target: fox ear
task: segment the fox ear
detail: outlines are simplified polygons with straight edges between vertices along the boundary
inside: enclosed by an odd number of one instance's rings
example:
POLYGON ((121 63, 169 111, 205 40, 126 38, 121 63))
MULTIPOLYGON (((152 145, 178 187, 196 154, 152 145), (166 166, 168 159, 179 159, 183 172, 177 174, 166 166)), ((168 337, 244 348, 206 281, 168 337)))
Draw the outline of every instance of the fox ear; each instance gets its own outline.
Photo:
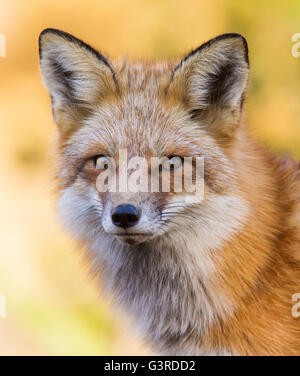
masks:
POLYGON ((238 34, 223 34, 207 42, 186 56, 181 61, 175 68, 171 82, 169 86, 168 91, 180 98, 187 106, 193 117, 200 116, 211 115, 210 120, 214 119, 226 134, 227 130, 226 125, 231 129, 238 120, 248 79, 249 66, 247 42, 244 37, 238 34), (223 117, 220 119, 217 114, 223 117))
POLYGON ((40 34, 39 41, 40 64, 43 80, 51 95, 54 118, 58 125, 68 122, 89 110, 92 105, 100 102, 107 94, 117 90, 117 84, 114 72, 107 59, 97 51, 85 43, 69 34, 56 29, 46 29, 40 34))

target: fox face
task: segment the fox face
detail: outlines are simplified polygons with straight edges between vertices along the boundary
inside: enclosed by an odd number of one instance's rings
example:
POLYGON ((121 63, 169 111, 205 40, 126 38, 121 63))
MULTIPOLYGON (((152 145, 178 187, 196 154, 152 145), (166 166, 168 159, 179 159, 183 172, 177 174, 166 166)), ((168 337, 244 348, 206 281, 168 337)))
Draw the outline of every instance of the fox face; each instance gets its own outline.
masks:
MULTIPOLYGON (((220 226, 220 238, 227 236, 241 221, 244 204, 237 187, 237 175, 231 156, 235 139, 235 130, 240 121, 244 94, 248 77, 248 64, 247 45, 243 37, 237 34, 224 34, 206 43, 186 56, 178 63, 130 63, 123 61, 112 62, 85 43, 66 33, 53 29, 47 29, 40 35, 40 56, 42 76, 51 96, 53 115, 59 130, 59 174, 60 190, 59 211, 63 220, 76 235, 85 239, 96 235, 111 238, 130 245, 134 245, 167 237, 177 236, 177 232, 190 232, 197 216, 197 222, 202 224, 201 231, 206 239, 212 227, 220 226), (179 193, 174 191, 175 171, 179 167, 182 173, 186 168, 185 158, 190 158, 192 174, 196 157, 203 159, 204 195, 196 203, 187 199, 190 195, 185 186, 179 193), (146 166, 139 180, 145 178, 147 189, 118 191, 121 164, 136 157, 144 158, 146 166), (96 182, 107 173, 109 161, 113 161, 117 188, 113 191, 98 191, 96 182), (154 191, 150 188, 151 158, 159 158, 158 168, 159 188, 154 191), (169 167, 170 189, 165 192, 162 188, 162 171, 165 166, 169 167), (233 211, 239 213, 237 220, 232 215, 233 211)), ((128 168, 126 178, 131 178, 137 169, 128 168)))
POLYGON ((169 354, 191 355, 212 354, 273 354, 299 354, 299 324, 290 317, 290 299, 299 289, 299 172, 297 163, 277 160, 254 142, 243 126, 243 104, 249 69, 246 39, 237 34, 224 34, 202 45, 177 62, 152 63, 146 62, 111 61, 88 45, 69 34, 53 29, 46 29, 40 36, 40 59, 42 76, 51 96, 53 116, 58 128, 58 148, 59 216, 74 236, 85 242, 91 264, 103 279, 103 287, 111 293, 120 307, 124 307, 135 319, 134 324, 158 352, 169 354))

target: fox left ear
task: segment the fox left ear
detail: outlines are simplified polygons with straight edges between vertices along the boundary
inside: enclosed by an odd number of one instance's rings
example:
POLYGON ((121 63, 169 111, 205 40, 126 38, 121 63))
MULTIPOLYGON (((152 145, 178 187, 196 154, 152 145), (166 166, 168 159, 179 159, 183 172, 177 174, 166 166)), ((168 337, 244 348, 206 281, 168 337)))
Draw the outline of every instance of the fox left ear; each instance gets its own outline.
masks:
POLYGON ((225 134, 231 132, 240 118, 241 109, 243 102, 244 93, 247 85, 249 68, 247 41, 239 34, 223 34, 207 42, 183 58, 179 64, 175 67, 171 81, 167 92, 175 96, 185 103, 193 117, 204 117, 209 126, 225 134))
POLYGON ((107 58, 82 41, 67 33, 56 29, 46 29, 40 34, 39 41, 40 63, 43 80, 51 95, 53 112, 54 118, 61 131, 76 126, 80 117, 89 111, 90 106, 100 103, 106 95, 117 91, 117 84, 114 71, 107 58))

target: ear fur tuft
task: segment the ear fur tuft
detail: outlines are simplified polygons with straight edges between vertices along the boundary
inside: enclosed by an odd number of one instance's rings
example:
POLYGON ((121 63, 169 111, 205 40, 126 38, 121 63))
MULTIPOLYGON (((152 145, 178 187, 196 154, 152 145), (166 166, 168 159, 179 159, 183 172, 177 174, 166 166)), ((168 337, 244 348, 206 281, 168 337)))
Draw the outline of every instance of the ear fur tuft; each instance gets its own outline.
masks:
POLYGON ((221 35, 205 43, 185 56, 175 68, 167 91, 169 95, 174 96, 185 104, 190 113, 192 118, 196 119, 201 115, 204 124, 209 125, 211 129, 218 130, 219 133, 231 133, 239 121, 243 101, 248 79, 249 67, 248 49, 246 39, 239 34, 230 33, 221 35))
POLYGON ((58 124, 61 117, 61 113, 64 112, 64 119, 67 112, 69 117, 87 109, 92 105, 98 103, 107 95, 112 92, 116 92, 118 87, 114 71, 107 58, 94 49, 89 45, 69 34, 56 29, 48 28, 41 32, 39 39, 39 50, 41 71, 44 82, 51 95, 54 117, 58 124))

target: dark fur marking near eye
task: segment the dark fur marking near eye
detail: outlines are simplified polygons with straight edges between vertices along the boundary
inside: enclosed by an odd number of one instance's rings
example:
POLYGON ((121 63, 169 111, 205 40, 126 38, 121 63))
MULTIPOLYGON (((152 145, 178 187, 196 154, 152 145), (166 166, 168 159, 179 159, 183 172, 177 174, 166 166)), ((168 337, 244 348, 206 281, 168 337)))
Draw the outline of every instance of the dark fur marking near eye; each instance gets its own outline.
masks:
POLYGON ((204 111, 200 109, 194 109, 190 111, 189 112, 190 118, 193 120, 197 119, 201 114, 204 111))

